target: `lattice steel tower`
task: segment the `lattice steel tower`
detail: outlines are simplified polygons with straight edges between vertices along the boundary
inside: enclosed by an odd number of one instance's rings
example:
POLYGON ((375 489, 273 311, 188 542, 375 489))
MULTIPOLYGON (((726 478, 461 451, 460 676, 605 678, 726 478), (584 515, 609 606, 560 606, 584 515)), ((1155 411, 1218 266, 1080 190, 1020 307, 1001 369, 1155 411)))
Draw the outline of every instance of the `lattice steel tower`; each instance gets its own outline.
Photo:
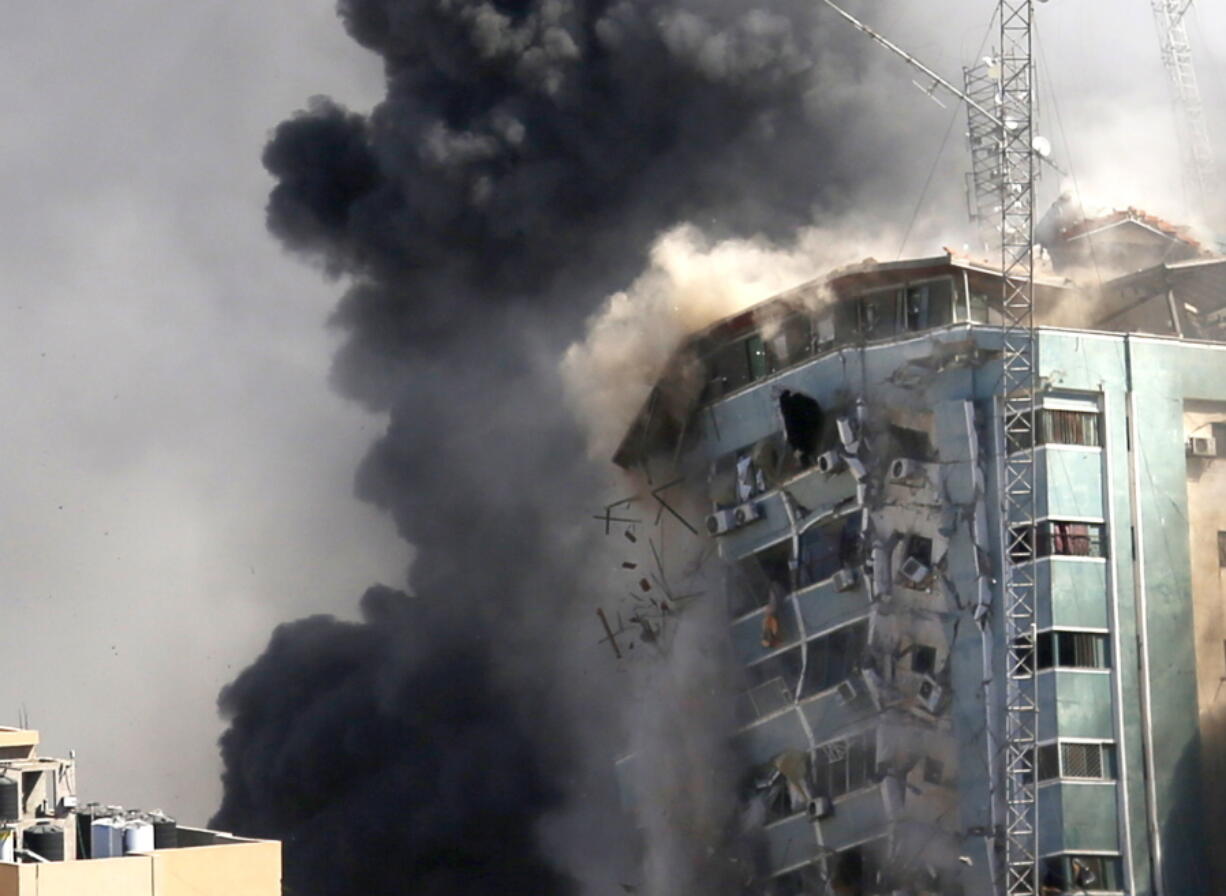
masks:
POLYGON ((1000 176, 1001 246, 1004 318, 1000 398, 1005 433, 1001 496, 1005 549, 1002 559, 1003 625, 1006 646, 1004 764, 1005 843, 1004 892, 1008 896, 1035 896, 1038 892, 1038 831, 1036 769, 1037 704, 1034 649, 1036 638, 1036 585, 1032 559, 1036 550, 1034 511, 1034 417, 1036 377, 1033 314, 1035 157, 1033 151, 1034 70, 1032 60, 1033 0, 1000 0, 998 10, 1000 29, 1000 176))

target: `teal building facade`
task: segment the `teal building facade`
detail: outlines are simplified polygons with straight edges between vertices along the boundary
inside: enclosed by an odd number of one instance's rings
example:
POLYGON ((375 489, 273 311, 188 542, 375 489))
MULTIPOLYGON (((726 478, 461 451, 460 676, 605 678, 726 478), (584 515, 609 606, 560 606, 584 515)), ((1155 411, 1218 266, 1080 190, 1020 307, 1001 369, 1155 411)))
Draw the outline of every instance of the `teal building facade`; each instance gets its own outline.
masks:
POLYGON ((1025 649, 1039 694, 1039 733, 1034 753, 1042 892, 1172 896, 1220 892, 1213 864, 1225 845, 1218 811, 1226 743, 1215 708, 1226 672, 1221 580, 1226 558, 1226 440, 1226 354, 1214 312, 1226 306, 1226 262, 1207 257, 1157 264, 1089 291, 1057 277, 1036 284, 1035 525, 1012 560, 1033 565, 1038 592, 1038 640, 1032 647, 1004 644, 1000 615, 1003 550, 999 472, 1004 452, 1031 447, 1007 444, 1000 423, 999 273, 950 254, 891 264, 866 263, 784 294, 691 337, 619 449, 617 463, 630 467, 659 452, 681 458, 712 509, 705 522, 724 566, 730 639, 745 674, 734 741, 750 770, 740 795, 758 848, 764 893, 987 894, 995 891, 1001 857, 1005 666, 1011 652, 1025 649))

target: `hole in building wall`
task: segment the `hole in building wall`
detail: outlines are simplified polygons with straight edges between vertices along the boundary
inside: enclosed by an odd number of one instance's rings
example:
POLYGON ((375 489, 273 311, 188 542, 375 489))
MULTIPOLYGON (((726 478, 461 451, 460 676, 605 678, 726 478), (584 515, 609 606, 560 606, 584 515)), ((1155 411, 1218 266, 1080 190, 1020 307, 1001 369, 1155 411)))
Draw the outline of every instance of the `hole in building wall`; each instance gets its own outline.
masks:
POLYGON ((804 466, 810 466, 815 462, 821 443, 825 416, 819 403, 811 397, 802 393, 786 389, 780 393, 778 401, 784 424, 784 433, 788 445, 804 466))
POLYGON ((919 644, 914 646, 911 658, 911 670, 917 674, 933 674, 936 664, 936 648, 930 645, 919 644))

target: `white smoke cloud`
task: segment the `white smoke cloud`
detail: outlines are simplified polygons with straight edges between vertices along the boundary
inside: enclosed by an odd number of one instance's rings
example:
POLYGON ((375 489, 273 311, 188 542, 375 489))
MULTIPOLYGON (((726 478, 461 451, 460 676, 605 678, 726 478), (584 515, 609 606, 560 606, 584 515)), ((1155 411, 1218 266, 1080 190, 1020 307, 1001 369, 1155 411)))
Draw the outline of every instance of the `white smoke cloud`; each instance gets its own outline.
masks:
POLYGON ((592 457, 608 460, 675 349, 686 335, 845 264, 869 258, 890 259, 897 253, 898 236, 888 229, 871 234, 856 222, 841 228, 813 226, 800 231, 790 245, 777 246, 762 238, 712 241, 693 225, 682 225, 663 234, 653 244, 647 269, 626 289, 610 296, 590 319, 584 339, 571 345, 562 361, 562 374, 574 412, 587 429, 592 457))

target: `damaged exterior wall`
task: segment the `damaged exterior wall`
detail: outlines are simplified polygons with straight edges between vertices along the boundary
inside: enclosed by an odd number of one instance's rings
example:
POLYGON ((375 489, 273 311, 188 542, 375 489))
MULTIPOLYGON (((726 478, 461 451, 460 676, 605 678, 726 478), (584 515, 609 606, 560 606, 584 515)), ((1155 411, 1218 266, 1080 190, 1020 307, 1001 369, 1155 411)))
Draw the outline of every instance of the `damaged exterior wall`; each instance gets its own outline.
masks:
MULTIPOLYGON (((673 437, 647 451, 625 442, 617 458, 625 466, 657 453, 709 469, 710 530, 729 569, 730 638, 747 674, 735 742, 755 773, 742 796, 762 844, 763 893, 990 893, 999 857, 1003 672, 1007 655, 998 608, 1002 543, 998 473, 1003 444, 997 406, 1000 337, 987 296, 999 295, 999 278, 946 257, 861 270, 834 285, 841 301, 813 316, 811 351, 786 365, 761 361, 749 382, 711 384, 667 430, 673 437), (913 286, 946 277, 951 312, 926 321, 916 317, 913 286), (790 394, 814 399, 824 420, 808 420, 812 445, 795 444, 790 394)), ((1035 530, 1028 541, 1039 593, 1039 643, 1033 657, 1041 706, 1038 757, 1041 873, 1050 893, 1091 891, 1166 894, 1222 891, 1211 883, 1201 793, 1204 771, 1220 779, 1223 744, 1214 710, 1226 672, 1226 623, 1220 608, 1219 530, 1226 536, 1217 459, 1186 457, 1185 435, 1208 422, 1226 422, 1226 347, 1210 341, 1132 333, 1042 328, 1035 335, 1040 379, 1035 530), (1199 402, 1222 402, 1200 417, 1188 416, 1199 402)), ((1105 329, 1117 326, 1122 308, 1155 292, 1180 326, 1179 282, 1195 282, 1201 321, 1226 303, 1226 277, 1218 260, 1159 266, 1140 289, 1081 293, 1050 286, 1046 320, 1079 316, 1105 329)), ((754 314, 701 333, 689 346, 753 339, 754 314)))

